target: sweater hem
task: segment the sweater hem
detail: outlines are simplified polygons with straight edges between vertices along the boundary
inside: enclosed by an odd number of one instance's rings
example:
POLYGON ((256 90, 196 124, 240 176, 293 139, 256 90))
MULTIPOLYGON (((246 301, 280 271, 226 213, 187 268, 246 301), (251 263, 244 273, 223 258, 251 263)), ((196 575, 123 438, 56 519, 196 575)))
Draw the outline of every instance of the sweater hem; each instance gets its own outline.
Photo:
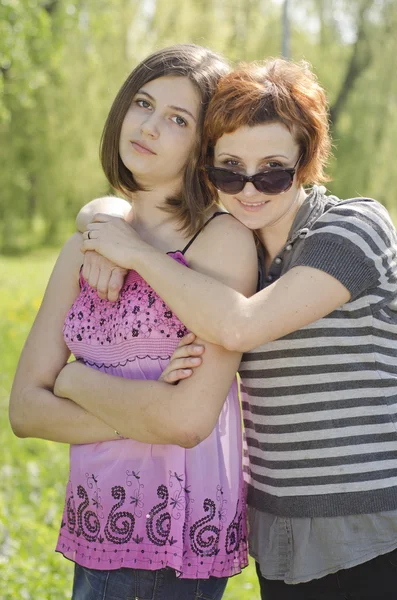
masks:
POLYGON ((247 504, 260 511, 269 513, 280 517, 301 518, 334 517, 361 514, 373 514, 397 509, 397 486, 390 487, 385 489, 353 492, 327 494, 294 496, 277 497, 257 489, 249 483, 247 504))

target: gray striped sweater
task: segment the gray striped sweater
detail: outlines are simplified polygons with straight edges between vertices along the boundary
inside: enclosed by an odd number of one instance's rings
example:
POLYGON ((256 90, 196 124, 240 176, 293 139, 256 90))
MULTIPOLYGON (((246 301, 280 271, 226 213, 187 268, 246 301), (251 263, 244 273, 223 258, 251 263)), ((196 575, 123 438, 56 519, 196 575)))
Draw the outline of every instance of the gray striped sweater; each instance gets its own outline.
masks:
POLYGON ((324 195, 315 187, 298 212, 286 244, 274 261, 266 278, 262 276, 262 288, 290 269, 301 264, 320 269, 337 278, 351 293, 351 300, 328 316, 278 340, 266 344, 244 355, 240 370, 243 386, 243 408, 250 463, 249 504, 260 510, 287 517, 324 517, 385 511, 397 508, 397 234, 385 208, 374 200, 359 198, 342 201, 324 195))

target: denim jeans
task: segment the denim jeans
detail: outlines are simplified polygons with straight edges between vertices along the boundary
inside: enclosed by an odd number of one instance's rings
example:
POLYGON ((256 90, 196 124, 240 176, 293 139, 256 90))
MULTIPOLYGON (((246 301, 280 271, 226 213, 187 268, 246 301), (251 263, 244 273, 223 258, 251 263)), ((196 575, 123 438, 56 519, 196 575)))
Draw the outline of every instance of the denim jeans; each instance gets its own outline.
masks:
POLYGON ((75 564, 75 570, 72 600, 220 600, 225 590, 228 578, 190 579, 181 579, 176 577, 175 571, 169 568, 154 571, 124 568, 116 570, 104 571, 89 569, 75 564))
POLYGON ((343 569, 335 573, 305 583, 295 584, 287 584, 283 581, 266 579, 261 575, 258 562, 256 565, 262 600, 397 600, 397 549, 389 553, 384 554, 349 569, 343 569))

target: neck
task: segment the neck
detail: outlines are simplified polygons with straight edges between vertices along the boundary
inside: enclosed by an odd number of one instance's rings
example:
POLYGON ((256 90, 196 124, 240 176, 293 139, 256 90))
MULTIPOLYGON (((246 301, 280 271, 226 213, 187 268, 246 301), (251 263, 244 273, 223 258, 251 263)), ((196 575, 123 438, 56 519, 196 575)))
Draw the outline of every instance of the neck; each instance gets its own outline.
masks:
POLYGON ((298 188, 296 195, 288 209, 275 221, 257 231, 259 239, 265 249, 267 258, 267 266, 270 265, 280 250, 285 244, 287 241, 289 233, 296 215, 307 195, 303 188, 298 188))
POLYGON ((166 199, 176 195, 179 185, 167 183, 151 186, 142 183, 141 185, 147 188, 147 191, 138 191, 133 194, 132 199, 134 218, 133 216, 134 227, 140 235, 144 236, 145 232, 149 232, 155 230, 165 223, 171 220, 170 214, 161 209, 165 204, 166 199))

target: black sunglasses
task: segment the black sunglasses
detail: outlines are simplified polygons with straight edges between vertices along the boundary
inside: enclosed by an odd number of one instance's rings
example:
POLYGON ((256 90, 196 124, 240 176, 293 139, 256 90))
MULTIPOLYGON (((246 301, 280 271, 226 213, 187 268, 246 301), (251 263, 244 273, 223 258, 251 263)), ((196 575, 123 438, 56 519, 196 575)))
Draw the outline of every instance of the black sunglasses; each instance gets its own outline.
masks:
POLYGON ((287 191, 291 188, 297 165, 300 160, 302 155, 300 155, 293 168, 275 168, 259 172, 250 176, 235 172, 227 169, 210 166, 205 166, 208 177, 211 182, 218 190, 227 194, 235 194, 240 193, 248 182, 251 182, 259 192, 271 195, 275 195, 283 193, 287 191))

